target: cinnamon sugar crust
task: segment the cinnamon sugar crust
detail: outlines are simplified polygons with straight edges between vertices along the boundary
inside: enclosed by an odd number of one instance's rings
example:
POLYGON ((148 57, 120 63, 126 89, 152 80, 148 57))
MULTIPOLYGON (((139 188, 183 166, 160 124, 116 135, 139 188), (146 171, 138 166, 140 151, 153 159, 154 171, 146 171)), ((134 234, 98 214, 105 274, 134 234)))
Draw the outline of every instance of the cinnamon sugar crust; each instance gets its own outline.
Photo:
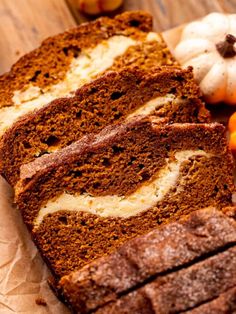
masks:
POLYGON ((236 287, 230 289, 225 292, 221 294, 216 298, 211 301, 201 305, 192 310, 185 312, 187 314, 211 314, 215 313, 220 314, 232 314, 236 313, 236 287))
POLYGON ((105 314, 146 313, 151 314, 158 313, 165 314, 186 312, 186 310, 190 310, 197 306, 212 300, 228 290, 235 287, 236 277, 236 245, 234 247, 187 268, 175 272, 166 276, 160 277, 141 288, 129 293, 113 303, 109 304, 94 313, 105 314))

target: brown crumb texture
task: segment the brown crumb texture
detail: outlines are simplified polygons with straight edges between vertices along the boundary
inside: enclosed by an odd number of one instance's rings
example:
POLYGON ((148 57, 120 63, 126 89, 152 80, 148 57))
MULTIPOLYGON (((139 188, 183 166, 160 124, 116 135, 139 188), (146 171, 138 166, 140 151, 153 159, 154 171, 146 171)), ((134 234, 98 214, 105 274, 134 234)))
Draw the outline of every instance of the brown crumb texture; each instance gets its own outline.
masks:
POLYGON ((39 156, 50 153, 54 150, 64 147, 79 139, 84 135, 101 131, 107 125, 117 123, 126 119, 128 115, 140 108, 149 101, 157 97, 164 97, 168 94, 172 94, 180 99, 177 101, 171 101, 158 107, 150 113, 158 118, 163 118, 167 122, 205 122, 209 121, 209 114, 201 100, 199 99, 200 93, 199 88, 194 81, 191 67, 185 70, 175 67, 166 67, 149 70, 129 69, 118 72, 111 72, 84 86, 76 91, 76 96, 68 98, 57 99, 41 109, 26 115, 15 123, 5 134, 2 138, 0 146, 0 155, 2 174, 13 186, 19 177, 20 166, 35 159, 39 156))
POLYGON ((158 65, 177 66, 178 64, 171 54, 166 44, 162 38, 160 34, 159 34, 161 41, 154 41, 142 42, 134 46, 129 47, 125 53, 121 56, 116 58, 113 65, 110 69, 116 71, 124 67, 127 68, 132 68, 134 65, 141 69, 151 69, 158 65))
POLYGON ((126 243, 109 256, 96 260, 83 268, 64 277, 60 281, 63 296, 71 306, 78 313, 86 313, 104 305, 109 302, 118 299, 120 295, 153 277, 162 275, 165 272, 170 271, 179 266, 183 267, 188 263, 192 262, 198 258, 223 248, 225 246, 236 242, 236 223, 234 219, 229 218, 214 208, 206 208, 208 209, 199 210, 182 219, 178 222, 173 223, 154 230, 149 233, 134 239, 126 243))
MULTIPOLYGON (((134 313, 161 314, 180 313, 183 311, 189 310, 208 301, 210 301, 235 286, 236 278, 236 246, 225 251, 185 269, 173 273, 166 276, 160 277, 149 283, 143 287, 127 294, 115 302, 108 305, 96 311, 96 314, 123 314, 134 313)), ((214 314, 219 312, 210 312, 214 314)), ((202 313, 207 313, 203 311, 202 313)))
POLYGON ((44 298, 40 297, 38 297, 35 301, 36 304, 42 306, 47 306, 47 304, 44 298))
POLYGON ((31 163, 21 167, 21 178, 16 187, 16 203, 42 255, 56 277, 60 277, 72 271, 81 267, 95 259, 111 252, 128 240, 176 219, 197 209, 209 206, 220 208, 231 205, 231 199, 234 188, 232 170, 232 156, 227 152, 225 129, 221 124, 176 124, 159 126, 152 118, 136 118, 127 123, 106 128, 100 134, 86 136, 81 140, 51 155, 45 155, 31 163), (199 150, 207 152, 209 157, 198 155, 187 160, 180 166, 180 174, 175 186, 153 207, 136 215, 127 218, 111 217, 103 217, 85 212, 70 212, 65 209, 46 216, 38 228, 34 228, 34 221, 41 207, 64 192, 71 194, 82 194, 87 193, 93 196, 118 195, 130 195, 143 185, 152 181, 166 164, 168 159, 174 161, 174 154, 183 150, 199 150))
POLYGON ((150 14, 142 11, 130 11, 117 16, 113 20, 107 17, 103 17, 89 23, 82 24, 78 27, 63 33, 44 40, 40 47, 20 58, 18 62, 13 65, 10 72, 0 76, 0 108, 6 106, 11 106, 13 93, 16 90, 22 90, 30 84, 41 88, 55 84, 63 79, 72 59, 77 57, 83 48, 93 47, 102 41, 107 39, 112 36, 119 35, 130 36, 137 39, 142 39, 146 33, 152 30, 152 18, 150 14))
POLYGON ((230 207, 232 206, 228 207, 227 207, 223 209, 224 214, 227 215, 227 216, 232 218, 236 220, 236 207, 230 207))

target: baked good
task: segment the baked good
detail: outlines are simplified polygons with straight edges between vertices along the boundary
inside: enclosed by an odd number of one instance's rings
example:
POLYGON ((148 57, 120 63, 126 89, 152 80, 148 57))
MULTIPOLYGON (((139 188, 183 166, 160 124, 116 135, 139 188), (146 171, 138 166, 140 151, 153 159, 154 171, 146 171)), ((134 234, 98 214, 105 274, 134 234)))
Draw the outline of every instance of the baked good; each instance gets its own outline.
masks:
POLYGON ((20 119, 10 128, 3 135, 0 147, 0 155, 2 174, 13 186, 17 181, 21 165, 31 161, 38 157, 66 146, 77 140, 88 133, 98 132, 107 125, 113 124, 139 114, 154 115, 158 117, 165 118, 166 122, 205 122, 209 120, 209 115, 202 102, 199 98, 200 94, 199 89, 193 79, 192 69, 183 70, 178 67, 163 67, 150 70, 126 69, 120 72, 110 72, 78 89, 74 97, 57 99, 40 109, 27 115, 20 119))
MULTIPOLYGON (((126 291, 135 291, 137 287, 141 287, 159 277, 163 277, 170 273, 198 262, 208 256, 210 256, 227 249, 227 248, 236 244, 236 221, 214 208, 210 207, 193 212, 178 221, 161 227, 127 242, 110 255, 98 259, 79 270, 71 273, 60 280, 61 292, 64 299, 73 309, 77 313, 89 313, 111 302, 115 302, 122 296, 130 293, 126 291)), ((232 303, 233 295, 236 302, 236 281, 235 288, 226 293, 221 296, 207 308, 219 307, 219 304, 225 303, 225 307, 232 303)), ((208 313, 200 310, 202 306, 196 309, 192 313, 208 313)), ((127 313, 141 313, 138 311, 131 311, 127 305, 127 313)), ((149 313, 155 313, 155 310, 151 311, 145 310, 149 313)), ((193 282, 190 286, 194 286, 193 282)), ((133 300, 137 300, 135 296, 133 300)))
POLYGON ((217 298, 212 300, 213 301, 208 302, 197 307, 192 310, 185 312, 187 314, 215 314, 235 314, 236 312, 236 287, 230 289, 225 292, 221 294, 217 298))
MULTIPOLYGON (((190 266, 156 279, 140 288, 121 296, 116 302, 108 304, 94 312, 97 314, 126 314, 130 313, 149 314, 161 314, 180 313, 189 310, 192 314, 192 309, 204 303, 206 308, 212 307, 212 305, 205 303, 216 298, 233 287, 236 288, 236 244, 235 246, 190 266)), ((207 313, 203 311, 202 313, 207 313)))
MULTIPOLYGON (((103 17, 92 22, 83 24, 73 29, 45 40, 39 48, 22 57, 12 68, 10 72, 0 76, 0 147, 6 139, 1 138, 4 133, 12 127, 17 129, 17 121, 21 117, 29 115, 33 112, 42 108, 55 99, 73 95, 77 89, 107 71, 114 70, 114 71, 135 66, 145 69, 160 65, 173 65, 175 62, 160 34, 152 32, 152 18, 150 14, 140 11, 122 13, 113 19, 103 17)), ((44 146, 46 149, 48 143, 56 142, 55 138, 44 138, 44 146)), ((22 147, 28 149, 30 144, 26 141, 22 143, 22 147)), ((17 130, 14 131, 14 141, 19 141, 17 130)), ((39 133, 40 126, 36 129, 39 133)))
POLYGON ((59 278, 105 254, 109 254, 127 240, 144 233, 160 225, 177 219, 181 216, 202 207, 213 206, 220 208, 231 204, 231 198, 234 188, 232 170, 232 157, 228 152, 224 127, 219 124, 182 124, 160 125, 157 119, 137 117, 124 124, 107 127, 97 135, 87 135, 80 140, 54 153, 40 157, 33 162, 22 166, 19 180, 15 188, 15 201, 43 257, 54 274, 55 278, 59 278))
MULTIPOLYGON (((76 90, 79 86, 95 77, 109 68, 117 68, 123 65, 124 62, 131 62, 129 55, 131 49, 140 49, 145 43, 154 45, 157 44, 157 53, 156 57, 162 62, 172 64, 173 60, 168 51, 160 35, 152 32, 152 18, 150 14, 141 11, 127 12, 117 16, 113 19, 103 17, 89 23, 85 23, 75 28, 63 33, 44 40, 40 47, 22 57, 12 68, 10 72, 2 75, 0 79, 1 101, 1 108, 15 110, 14 105, 18 106, 22 103, 28 102, 28 106, 27 111, 47 103, 53 99, 64 96, 76 90), (34 104, 29 102, 36 99, 37 103, 34 104), (97 73, 89 65, 97 68, 97 73), (40 94, 45 96, 38 98, 40 94)), ((139 58, 141 54, 139 50, 133 57, 140 62, 139 66, 145 66, 144 53, 142 62, 139 58)), ((21 109, 23 114, 24 106, 21 109)), ((1 123, 8 123, 2 120, 1 123)), ((4 129, 2 124, 0 129, 4 129)))

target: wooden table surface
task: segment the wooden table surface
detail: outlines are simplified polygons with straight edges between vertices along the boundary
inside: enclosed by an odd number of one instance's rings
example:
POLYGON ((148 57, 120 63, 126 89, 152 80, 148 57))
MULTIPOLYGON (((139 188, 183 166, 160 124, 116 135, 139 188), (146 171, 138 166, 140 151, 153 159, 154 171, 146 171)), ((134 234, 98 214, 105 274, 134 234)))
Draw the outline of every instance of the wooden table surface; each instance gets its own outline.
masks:
MULTIPOLYGON (((0 0, 0 74, 8 71, 13 63, 22 55, 38 46, 43 39, 51 35, 61 32, 86 20, 84 16, 80 14, 77 8, 77 0, 0 0)), ((162 31, 203 16, 208 13, 215 11, 236 13, 236 0, 125 0, 124 6, 118 11, 141 9, 151 12, 155 18, 155 30, 162 31)))

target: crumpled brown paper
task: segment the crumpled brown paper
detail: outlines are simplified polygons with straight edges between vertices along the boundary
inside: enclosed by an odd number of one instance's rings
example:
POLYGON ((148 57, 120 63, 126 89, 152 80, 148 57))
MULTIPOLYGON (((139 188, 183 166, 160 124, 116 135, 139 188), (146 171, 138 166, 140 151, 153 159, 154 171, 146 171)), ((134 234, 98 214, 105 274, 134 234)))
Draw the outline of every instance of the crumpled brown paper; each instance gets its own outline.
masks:
POLYGON ((65 314, 70 313, 68 309, 57 300, 47 283, 47 279, 50 274, 46 266, 43 262, 33 243, 18 211, 12 205, 12 191, 10 187, 2 177, 0 177, 0 314, 18 313, 31 314, 65 314), (40 296, 48 304, 45 306, 37 305, 36 301, 40 296))

